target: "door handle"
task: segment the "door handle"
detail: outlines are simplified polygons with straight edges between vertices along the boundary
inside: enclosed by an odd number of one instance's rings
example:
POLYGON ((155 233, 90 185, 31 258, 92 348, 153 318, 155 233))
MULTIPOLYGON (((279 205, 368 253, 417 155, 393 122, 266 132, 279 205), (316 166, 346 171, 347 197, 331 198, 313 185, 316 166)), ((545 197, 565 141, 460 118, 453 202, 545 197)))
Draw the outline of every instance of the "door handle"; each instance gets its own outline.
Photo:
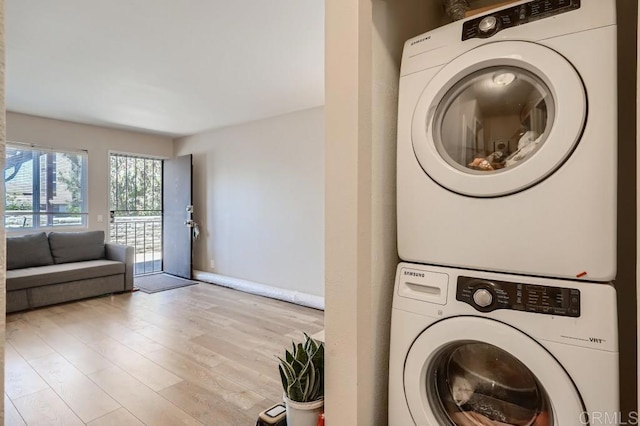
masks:
POLYGON ((185 225, 190 228, 192 229, 192 235, 193 239, 198 239, 200 234, 200 230, 198 225, 195 221, 190 219, 190 220, 185 221, 185 225))

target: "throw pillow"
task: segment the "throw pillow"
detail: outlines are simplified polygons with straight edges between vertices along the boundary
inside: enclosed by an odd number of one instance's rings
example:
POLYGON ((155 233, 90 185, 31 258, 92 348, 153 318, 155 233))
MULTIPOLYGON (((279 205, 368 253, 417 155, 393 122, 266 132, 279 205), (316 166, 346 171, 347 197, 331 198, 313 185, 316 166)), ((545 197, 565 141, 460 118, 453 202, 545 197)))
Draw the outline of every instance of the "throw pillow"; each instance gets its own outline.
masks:
POLYGON ((23 268, 50 265, 54 263, 50 250, 48 239, 44 232, 29 234, 23 236, 7 237, 6 242, 6 250, 7 270, 19 269, 23 268))
POLYGON ((56 264, 101 259, 105 257, 104 231, 89 231, 85 232, 53 232, 49 233, 49 244, 51 248, 51 253, 56 264))

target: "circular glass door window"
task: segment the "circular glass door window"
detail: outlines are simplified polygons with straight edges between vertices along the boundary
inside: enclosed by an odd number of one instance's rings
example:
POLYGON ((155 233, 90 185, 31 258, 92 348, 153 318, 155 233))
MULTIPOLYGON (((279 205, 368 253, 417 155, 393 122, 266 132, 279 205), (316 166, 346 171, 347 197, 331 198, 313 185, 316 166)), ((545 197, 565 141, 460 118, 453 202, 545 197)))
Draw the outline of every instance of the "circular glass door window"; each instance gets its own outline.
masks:
POLYGON ((442 425, 471 426, 505 426, 509 425, 526 426, 553 426, 551 407, 547 393, 530 370, 521 362, 506 351, 487 343, 472 341, 456 342, 445 348, 435 360, 427 377, 427 385, 432 405, 442 425))
POLYGON ((545 83, 537 76, 522 68, 510 66, 497 66, 483 69, 475 72, 460 81, 447 92, 438 105, 435 113, 434 140, 437 151, 444 160, 456 169, 473 174, 498 173, 505 170, 512 169, 523 163, 536 154, 547 138, 553 124, 555 111, 551 92, 545 83))

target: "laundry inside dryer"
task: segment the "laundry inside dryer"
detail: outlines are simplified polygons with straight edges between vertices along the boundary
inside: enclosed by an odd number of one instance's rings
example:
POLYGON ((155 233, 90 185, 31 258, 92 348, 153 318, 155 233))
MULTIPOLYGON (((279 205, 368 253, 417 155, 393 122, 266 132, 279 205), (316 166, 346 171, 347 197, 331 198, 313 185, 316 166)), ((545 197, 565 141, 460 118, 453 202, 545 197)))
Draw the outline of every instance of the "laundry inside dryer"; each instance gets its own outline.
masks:
POLYGON ((521 67, 490 67, 474 73, 455 84, 445 95, 437 108, 435 117, 434 138, 439 154, 454 167, 467 171, 491 172, 515 167, 532 156, 543 144, 552 126, 554 115, 553 99, 548 88, 541 78, 522 68, 521 67))

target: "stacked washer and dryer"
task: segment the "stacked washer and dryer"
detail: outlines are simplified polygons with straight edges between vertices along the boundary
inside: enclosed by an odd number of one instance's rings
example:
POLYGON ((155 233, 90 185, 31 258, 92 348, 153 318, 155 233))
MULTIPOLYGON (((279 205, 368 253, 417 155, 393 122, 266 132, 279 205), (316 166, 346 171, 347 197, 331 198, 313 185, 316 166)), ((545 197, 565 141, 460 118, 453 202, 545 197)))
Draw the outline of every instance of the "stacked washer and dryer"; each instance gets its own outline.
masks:
POLYGON ((509 425, 560 426, 620 424, 616 293, 612 283, 616 273, 617 111, 615 0, 535 0, 516 3, 447 25, 409 40, 404 47, 399 91, 397 180, 398 208, 398 252, 403 261, 397 270, 392 312, 389 389, 389 422, 390 426, 509 425))

